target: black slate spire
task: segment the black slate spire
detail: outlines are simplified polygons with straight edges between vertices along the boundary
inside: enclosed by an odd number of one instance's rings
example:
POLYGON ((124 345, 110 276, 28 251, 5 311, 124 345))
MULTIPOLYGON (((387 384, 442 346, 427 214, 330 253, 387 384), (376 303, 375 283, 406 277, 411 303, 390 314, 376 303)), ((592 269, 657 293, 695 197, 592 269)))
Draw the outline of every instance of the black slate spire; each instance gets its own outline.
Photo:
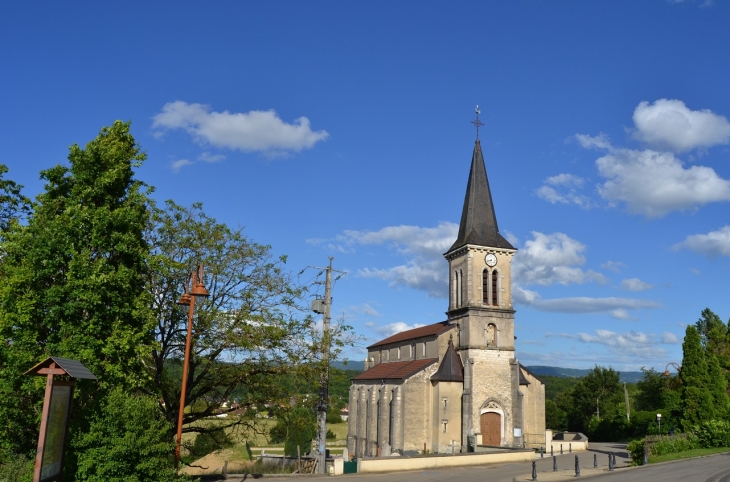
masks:
POLYGON ((463 365, 459 356, 456 352, 451 337, 448 342, 448 346, 437 372, 431 377, 431 381, 460 382, 464 382, 464 374, 463 365))
POLYGON ((515 249, 499 232, 490 189, 481 148, 478 138, 475 143, 467 188, 457 241, 450 247, 449 252, 468 244, 498 248, 515 249))

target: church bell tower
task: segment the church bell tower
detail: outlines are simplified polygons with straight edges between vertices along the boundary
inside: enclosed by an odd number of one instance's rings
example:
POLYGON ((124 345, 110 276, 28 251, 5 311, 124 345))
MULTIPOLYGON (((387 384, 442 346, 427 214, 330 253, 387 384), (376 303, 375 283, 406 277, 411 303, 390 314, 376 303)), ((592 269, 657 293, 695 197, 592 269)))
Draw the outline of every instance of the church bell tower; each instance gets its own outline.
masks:
POLYGON ((511 293, 511 262, 516 250, 499 232, 480 142, 478 136, 479 120, 477 111, 477 138, 475 142, 458 236, 455 242, 444 256, 449 262, 449 296, 448 323, 458 327, 456 345, 464 366, 464 391, 462 399, 462 447, 471 442, 493 446, 513 446, 521 441, 521 411, 519 391, 519 365, 514 355, 514 312, 511 293))

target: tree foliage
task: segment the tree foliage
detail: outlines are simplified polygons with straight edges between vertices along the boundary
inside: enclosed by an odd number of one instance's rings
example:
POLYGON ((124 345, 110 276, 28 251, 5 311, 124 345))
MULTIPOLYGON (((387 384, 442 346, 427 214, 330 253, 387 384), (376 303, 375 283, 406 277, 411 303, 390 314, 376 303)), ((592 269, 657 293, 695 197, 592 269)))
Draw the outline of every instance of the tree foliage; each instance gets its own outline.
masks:
MULTIPOLYGON (((58 165, 40 173, 47 185, 33 204, 33 212, 25 225, 11 222, 3 237, 4 255, 0 263, 0 345, 0 419, 8 422, 0 424, 0 443, 5 451, 28 453, 35 449, 44 382, 40 377, 24 377, 22 373, 49 355, 72 358, 83 363, 99 378, 98 383, 84 382, 77 386, 74 421, 83 421, 85 410, 92 410, 111 387, 133 387, 143 382, 142 360, 151 351, 150 320, 145 282, 147 246, 142 235, 148 220, 147 197, 142 183, 134 179, 133 171, 145 158, 129 131, 129 123, 118 122, 104 129, 84 149, 75 144, 70 149, 68 166, 58 165)), ((73 467, 73 450, 67 465, 73 467)))
POLYGON ((173 438, 169 437, 170 425, 164 418, 155 399, 147 396, 131 395, 117 387, 105 398, 101 410, 94 415, 87 432, 75 435, 74 445, 78 453, 78 469, 74 480, 78 482, 136 481, 161 482, 171 482, 189 480, 185 477, 179 476, 173 468, 172 452, 174 447, 173 438))
POLYGON ((701 340, 700 334, 696 327, 689 325, 686 330, 683 346, 683 354, 682 367, 679 373, 682 384, 682 405, 683 409, 682 418, 682 426, 686 429, 703 421, 712 419, 714 415, 712 396, 708 389, 709 385, 708 366, 701 340))
POLYGON ((267 402, 289 399, 279 382, 281 376, 295 372, 302 377, 313 376, 316 367, 309 363, 316 352, 312 318, 301 313, 303 289, 297 287, 285 269, 286 256, 274 258, 269 247, 250 240, 241 229, 232 229, 204 213, 199 203, 187 208, 168 200, 164 208, 155 208, 145 234, 151 250, 150 265, 146 286, 152 295, 149 307, 156 321, 153 331, 157 345, 152 351, 151 382, 146 389, 163 400, 165 415, 174 427, 177 422, 181 386, 179 377, 184 351, 188 309, 176 306, 175 302, 183 294, 187 275, 199 263, 204 266, 206 284, 211 297, 196 301, 193 326, 193 338, 186 398, 187 404, 196 408, 184 414, 184 431, 206 431, 205 425, 192 423, 213 414, 235 392, 239 407, 247 409, 242 418, 230 418, 229 424, 254 425, 255 406, 262 409, 267 402))

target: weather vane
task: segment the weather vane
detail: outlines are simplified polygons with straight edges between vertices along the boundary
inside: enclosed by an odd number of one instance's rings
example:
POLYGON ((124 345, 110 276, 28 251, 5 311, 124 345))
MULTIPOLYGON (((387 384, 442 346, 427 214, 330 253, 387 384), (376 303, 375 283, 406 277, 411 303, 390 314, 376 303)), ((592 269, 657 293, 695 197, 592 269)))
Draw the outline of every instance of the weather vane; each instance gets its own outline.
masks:
POLYGON ((470 122, 475 125, 476 129, 476 138, 478 141, 479 137, 479 127, 484 125, 479 119, 479 115, 481 112, 479 109, 478 104, 475 109, 476 117, 475 121, 470 122))

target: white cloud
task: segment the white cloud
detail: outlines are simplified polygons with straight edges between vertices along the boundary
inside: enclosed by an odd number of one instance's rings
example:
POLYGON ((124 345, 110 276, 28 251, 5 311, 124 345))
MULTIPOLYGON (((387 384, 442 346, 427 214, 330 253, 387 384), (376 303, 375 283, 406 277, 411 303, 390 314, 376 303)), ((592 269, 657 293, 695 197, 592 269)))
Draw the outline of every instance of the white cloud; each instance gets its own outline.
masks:
POLYGON ((577 193, 584 183, 586 179, 567 173, 562 173, 557 175, 549 177, 544 180, 544 185, 537 189, 535 192, 538 197, 553 204, 575 204, 585 209, 591 208, 591 202, 587 196, 577 193))
POLYGON ((667 350, 659 346, 661 344, 673 344, 677 341, 671 341, 670 333, 664 333, 660 340, 657 335, 634 331, 630 331, 625 333, 619 333, 608 330, 601 329, 597 329, 594 334, 582 333, 570 334, 566 333, 560 334, 549 334, 545 336, 559 337, 571 339, 588 344, 596 344, 606 346, 612 352, 619 355, 630 356, 635 356, 643 358, 660 358, 666 355, 667 350))
POLYGON ((358 314, 375 317, 379 317, 382 315, 368 303, 364 303, 360 305, 349 306, 349 311, 358 314))
POLYGON ((698 166, 684 167, 682 161, 671 153, 648 150, 638 150, 611 148, 608 154, 596 160, 599 173, 606 181, 598 186, 598 193, 613 205, 622 202, 626 204, 630 212, 641 214, 647 217, 661 217, 674 210, 687 210, 707 203, 730 200, 730 181, 723 179, 710 167, 698 166))
POLYGON ((573 297, 549 299, 542 299, 538 297, 530 302, 525 304, 540 311, 578 314, 579 313, 608 313, 617 318, 621 319, 625 319, 626 310, 631 309, 648 309, 659 308, 663 305, 651 300, 636 299, 630 298, 606 297, 601 298, 591 297, 573 297))
POLYGON ((662 343, 667 344, 678 344, 680 343, 679 339, 676 334, 669 332, 664 332, 662 336, 662 343))
POLYGON ((219 154, 212 154, 208 152, 204 152, 198 156, 198 160, 210 163, 219 162, 225 159, 226 157, 225 155, 219 154))
POLYGON ((519 246, 520 242, 519 238, 516 236, 511 232, 507 230, 504 230, 503 234, 505 238, 508 241, 515 247, 519 246))
POLYGON ((576 134, 575 137, 583 148, 590 149, 588 148, 608 149, 612 148, 610 141, 607 135, 602 133, 597 136, 593 136, 581 134, 576 134))
POLYGON ((625 290, 635 292, 648 290, 653 288, 653 286, 649 284, 644 282, 637 278, 628 278, 630 279, 625 279, 621 281, 621 288, 625 290))
POLYGON ((404 322, 396 322, 374 328, 374 330, 384 338, 386 338, 401 332, 425 326, 424 324, 414 323, 413 325, 409 325, 404 322))
POLYGON ((319 245, 327 243, 331 250, 350 251, 357 245, 387 245, 394 248, 406 257, 405 264, 387 268, 367 268, 359 270, 357 274, 362 277, 379 278, 388 281, 393 288, 405 286, 427 292, 430 296, 446 298, 448 294, 448 275, 443 255, 453 243, 458 233, 458 225, 450 222, 441 222, 436 227, 430 228, 409 225, 391 226, 375 231, 362 231, 348 230, 337 236, 334 241, 319 239, 307 240, 311 244, 319 245))
POLYGON ((580 187, 585 183, 585 179, 575 175, 567 173, 562 173, 557 175, 549 177, 545 179, 544 183, 555 186, 580 187))
POLYGON ((620 308, 611 311, 611 316, 617 319, 624 320, 631 320, 633 319, 627 310, 622 308, 620 308))
POLYGON ((681 152, 697 148, 706 148, 720 144, 726 144, 730 142, 730 122, 723 116, 715 114, 709 110, 690 110, 681 100, 671 99, 660 99, 651 104, 645 101, 641 102, 636 108, 633 115, 633 120, 636 127, 635 135, 639 139, 650 144, 681 152))
POLYGON ((622 262, 607 261, 606 263, 601 264, 601 267, 618 273, 622 269, 626 267, 626 264, 622 262))
POLYGON ((524 247, 515 254, 513 265, 513 279, 516 284, 524 285, 535 284, 546 286, 554 284, 581 284, 587 282, 597 282, 601 283, 606 281, 605 276, 591 270, 585 271, 578 267, 586 263, 583 254, 586 248, 583 244, 562 233, 545 234, 538 232, 532 232, 533 239, 526 241, 524 247))
MULTIPOLYGON (((688 249, 709 257, 722 256, 730 256, 730 225, 726 225, 718 230, 710 232, 706 234, 696 234, 688 236, 683 242, 677 244, 673 247, 675 250, 682 249, 688 249)), ((690 270, 697 273, 696 270, 690 270)))
POLYGON ((189 104, 183 101, 175 101, 164 105, 161 112, 153 117, 153 129, 157 130, 156 135, 162 135, 166 130, 180 129, 190 134, 197 143, 246 152, 260 152, 270 155, 281 155, 291 151, 296 152, 313 147, 318 142, 326 139, 329 134, 325 131, 312 131, 309 119, 305 117, 300 117, 290 124, 281 120, 274 110, 262 111, 252 111, 244 113, 218 112, 212 111, 210 106, 195 103, 189 104))
POLYGON ((173 161, 170 166, 172 170, 176 172, 180 170, 182 167, 193 164, 193 162, 187 159, 178 159, 180 160, 173 161))

